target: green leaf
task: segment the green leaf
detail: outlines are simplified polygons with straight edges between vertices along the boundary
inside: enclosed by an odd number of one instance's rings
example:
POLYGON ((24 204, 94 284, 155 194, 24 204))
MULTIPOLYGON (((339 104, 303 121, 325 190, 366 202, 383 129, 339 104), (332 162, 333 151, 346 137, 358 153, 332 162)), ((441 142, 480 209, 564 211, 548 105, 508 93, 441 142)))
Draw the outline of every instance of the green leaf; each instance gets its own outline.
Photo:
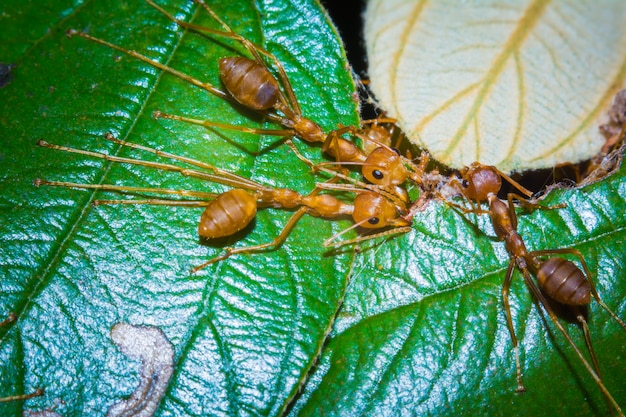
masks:
MULTIPOLYGON (((215 132, 195 126, 150 118, 154 109, 254 127, 257 121, 214 97, 128 57, 80 38, 65 38, 67 28, 87 29, 91 34, 134 49, 216 84, 216 58, 244 52, 232 41, 186 34, 147 4, 118 2, 50 5, 46 8, 21 2, 5 8, 24 12, 22 24, 13 24, 0 45, 0 61, 18 63, 12 82, 0 90, 0 134, 4 139, 0 172, 2 317, 12 311, 18 314, 18 323, 0 328, 0 396, 46 388, 45 397, 3 406, 1 415, 21 415, 21 410, 51 409, 62 415, 100 415, 132 393, 139 383, 141 363, 123 354, 111 338, 110 328, 119 322, 160 328, 174 347, 174 374, 156 415, 280 415, 284 410, 293 415, 606 415, 608 409, 599 390, 549 320, 539 314, 518 275, 510 292, 514 321, 521 347, 526 394, 515 394, 515 362, 499 294, 509 260, 503 244, 495 239, 487 216, 465 218, 439 201, 416 215, 413 232, 396 238, 367 242, 356 255, 349 247, 339 253, 324 251, 320 242, 348 225, 305 216, 280 249, 262 254, 236 256, 192 276, 186 271, 221 251, 197 243, 196 230, 199 210, 149 206, 91 206, 91 201, 111 195, 70 189, 32 187, 33 178, 219 191, 224 187, 136 167, 125 166, 35 147, 40 136, 51 142, 127 156, 141 155, 100 139, 108 130, 131 141, 203 160, 264 183, 289 186, 306 194, 317 180, 284 146, 270 147, 275 138, 215 132), (337 322, 332 320, 345 294, 337 322)), ((341 50, 324 14, 313 1, 277 0, 265 3, 210 4, 234 29, 271 50, 284 63, 305 112, 328 129, 356 122, 354 88, 341 50)), ((587 188, 555 192, 544 204, 567 202, 567 209, 520 214, 519 227, 530 249, 574 247, 585 255, 602 298, 621 317, 626 317, 624 255, 624 167, 619 173, 587 188)), ((624 331, 594 302, 589 311, 591 332, 607 387, 623 407, 626 389, 623 373, 624 331)), ((250 232, 226 243, 240 246, 264 242, 276 236, 290 213, 264 209, 250 232)), ((206 15, 189 3, 172 1, 162 5, 183 20, 212 25, 206 15)), ((579 327, 567 326, 579 346, 585 350, 579 327)), ((319 159, 319 149, 298 145, 313 159, 319 159)))
MULTIPOLYGON (((35 147, 37 139, 112 154, 153 159, 151 155, 127 150, 101 138, 109 130, 123 139, 207 161, 263 183, 290 187, 308 194, 316 180, 286 146, 269 147, 277 138, 212 132, 202 127, 151 118, 154 109, 211 120, 260 127, 259 123, 223 101, 132 58, 79 37, 67 38, 64 31, 72 27, 142 53, 218 86, 217 58, 245 52, 233 40, 187 34, 145 2, 113 2, 57 3, 43 8, 38 2, 5 4, 3 38, 0 61, 16 63, 12 81, 0 90, 2 151, 0 179, 2 301, 0 315, 16 312, 19 321, 0 329, 3 362, 0 396, 46 388, 45 396, 25 402, 25 410, 52 409, 62 415, 103 415, 114 404, 129 396, 138 385, 139 362, 122 354, 111 339, 110 330, 117 322, 160 328, 174 347, 176 368, 158 414, 185 415, 279 414, 296 394, 323 343, 344 292, 352 254, 326 256, 321 242, 347 224, 305 217, 280 249, 255 256, 240 255, 191 276, 189 270, 223 250, 199 245, 196 230, 201 209, 143 206, 91 206, 93 200, 112 196, 82 190, 32 186, 35 178, 76 182, 221 191, 224 187, 136 166, 131 166, 35 147)), ((353 85, 338 38, 316 1, 281 1, 217 3, 210 6, 238 32, 273 51, 286 67, 304 111, 315 115, 326 129, 358 121, 353 85)), ((225 243, 240 246, 266 242, 276 236, 291 213, 263 209, 249 233, 225 243)), ((182 20, 218 28, 204 11, 188 1, 169 1, 161 5, 182 20)), ((22 403, 9 403, 0 411, 1 415, 21 415, 22 403)), ((319 159, 319 149, 305 150, 319 159)))
POLYGON ((590 3, 562 0, 510 1, 498 0, 469 5, 458 2, 431 2, 407 0, 369 0, 366 16, 365 32, 372 89, 389 115, 396 118, 411 141, 425 148, 441 163, 457 168, 479 161, 506 171, 546 168, 565 163, 575 163, 589 159, 598 153, 606 141, 598 129, 615 94, 626 86, 626 59, 622 52, 626 47, 626 3, 620 0, 606 0, 590 3))
MULTIPOLYGON (((402 410, 411 415, 606 415, 608 410, 600 391, 548 317, 538 311, 520 275, 516 273, 511 290, 511 301, 514 324, 522 352, 523 380, 528 392, 516 394, 515 361, 501 301, 501 289, 509 259, 502 242, 486 239, 494 233, 487 219, 472 217, 480 226, 480 231, 444 205, 433 204, 415 219, 415 232, 365 253, 355 266, 348 293, 333 335, 294 413, 301 416, 321 414, 342 416, 364 415, 393 416, 402 410)), ((623 166, 619 172, 602 182, 580 189, 560 190, 551 194, 544 204, 567 203, 567 208, 519 215, 520 232, 531 250, 575 247, 582 252, 591 270, 600 296, 622 318, 626 309, 624 281, 626 273, 623 263, 626 223, 622 214, 626 192, 624 177, 626 171, 623 166)), ((623 408, 626 385, 623 377, 624 331, 597 303, 593 302, 588 313, 592 337, 606 386, 623 408)), ((571 324, 566 326, 579 347, 586 352, 579 325, 571 324)))

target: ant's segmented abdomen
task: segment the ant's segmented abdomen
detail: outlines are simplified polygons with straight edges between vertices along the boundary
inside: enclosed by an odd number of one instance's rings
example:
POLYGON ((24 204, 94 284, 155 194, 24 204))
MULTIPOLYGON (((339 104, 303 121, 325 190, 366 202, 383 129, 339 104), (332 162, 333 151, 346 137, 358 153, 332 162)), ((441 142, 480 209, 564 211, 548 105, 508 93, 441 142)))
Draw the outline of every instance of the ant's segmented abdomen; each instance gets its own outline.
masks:
POLYGON ((271 108, 277 103, 280 93, 278 82, 266 68, 254 61, 244 57, 229 57, 220 59, 219 66, 221 79, 229 93, 241 104, 249 108, 256 110, 266 110, 271 108))
POLYGON ((198 232, 201 237, 210 239, 229 236, 245 228, 255 217, 257 210, 257 200, 255 196, 244 190, 240 189, 233 189, 221 194, 206 207, 201 217, 198 232))
POLYGON ((590 304, 590 284, 581 270, 573 263, 565 259, 559 258, 552 258, 540 264, 537 274, 537 279, 543 291, 551 298, 563 304, 575 306, 582 306, 590 304))

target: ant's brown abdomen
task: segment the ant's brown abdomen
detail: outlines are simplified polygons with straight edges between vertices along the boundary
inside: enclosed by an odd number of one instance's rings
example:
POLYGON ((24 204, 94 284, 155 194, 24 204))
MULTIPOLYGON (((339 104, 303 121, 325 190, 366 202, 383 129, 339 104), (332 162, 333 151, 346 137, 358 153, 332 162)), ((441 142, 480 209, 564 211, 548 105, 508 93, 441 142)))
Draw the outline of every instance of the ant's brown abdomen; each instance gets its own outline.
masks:
POLYGON ((257 200, 255 196, 244 190, 240 189, 233 189, 221 194, 206 207, 201 217, 198 232, 201 237, 209 239, 229 236, 239 231, 247 226, 255 217, 257 210, 257 200))
POLYGON ((241 104, 249 108, 256 110, 266 110, 271 108, 277 103, 280 93, 278 82, 266 68, 253 60, 243 57, 229 57, 220 59, 219 63, 219 67, 221 79, 229 93, 241 104))
POLYGON ((543 291, 551 298, 563 304, 577 306, 582 306, 590 304, 590 285, 582 271, 573 263, 565 259, 559 258, 552 258, 540 264, 537 274, 537 279, 543 291))

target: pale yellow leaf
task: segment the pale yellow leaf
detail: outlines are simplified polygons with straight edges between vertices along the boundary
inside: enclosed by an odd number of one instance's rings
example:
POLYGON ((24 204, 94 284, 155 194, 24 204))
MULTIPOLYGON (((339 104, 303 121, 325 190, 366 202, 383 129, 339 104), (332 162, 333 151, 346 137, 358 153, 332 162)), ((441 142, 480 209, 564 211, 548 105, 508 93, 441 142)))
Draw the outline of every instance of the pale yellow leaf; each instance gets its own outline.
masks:
POLYGON ((404 129, 411 141, 428 149, 437 160, 458 169, 475 161, 497 166, 505 171, 550 167, 558 164, 588 159, 599 151, 605 140, 598 129, 615 93, 626 84, 626 0, 582 1, 578 0, 530 1, 515 0, 467 1, 369 0, 366 15, 365 31, 371 87, 382 108, 404 129))

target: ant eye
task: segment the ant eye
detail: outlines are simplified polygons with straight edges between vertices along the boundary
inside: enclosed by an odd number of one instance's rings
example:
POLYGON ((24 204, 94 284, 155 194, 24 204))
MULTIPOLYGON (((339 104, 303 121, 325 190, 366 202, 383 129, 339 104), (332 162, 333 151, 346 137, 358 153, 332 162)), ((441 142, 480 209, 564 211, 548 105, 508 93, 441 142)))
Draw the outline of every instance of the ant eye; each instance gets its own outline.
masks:
POLYGON ((369 223, 373 225, 375 225, 379 223, 380 221, 378 217, 373 217, 369 219, 368 222, 369 223))
POLYGON ((379 170, 373 170, 372 173, 373 177, 378 180, 380 180, 384 178, 384 174, 379 170))
POLYGON ((401 155, 400 150, 397 148, 393 147, 391 148, 396 154, 401 155))
POLYGON ((465 188, 467 188, 469 185, 469 183, 467 179, 463 179, 461 182, 461 185, 465 188))

